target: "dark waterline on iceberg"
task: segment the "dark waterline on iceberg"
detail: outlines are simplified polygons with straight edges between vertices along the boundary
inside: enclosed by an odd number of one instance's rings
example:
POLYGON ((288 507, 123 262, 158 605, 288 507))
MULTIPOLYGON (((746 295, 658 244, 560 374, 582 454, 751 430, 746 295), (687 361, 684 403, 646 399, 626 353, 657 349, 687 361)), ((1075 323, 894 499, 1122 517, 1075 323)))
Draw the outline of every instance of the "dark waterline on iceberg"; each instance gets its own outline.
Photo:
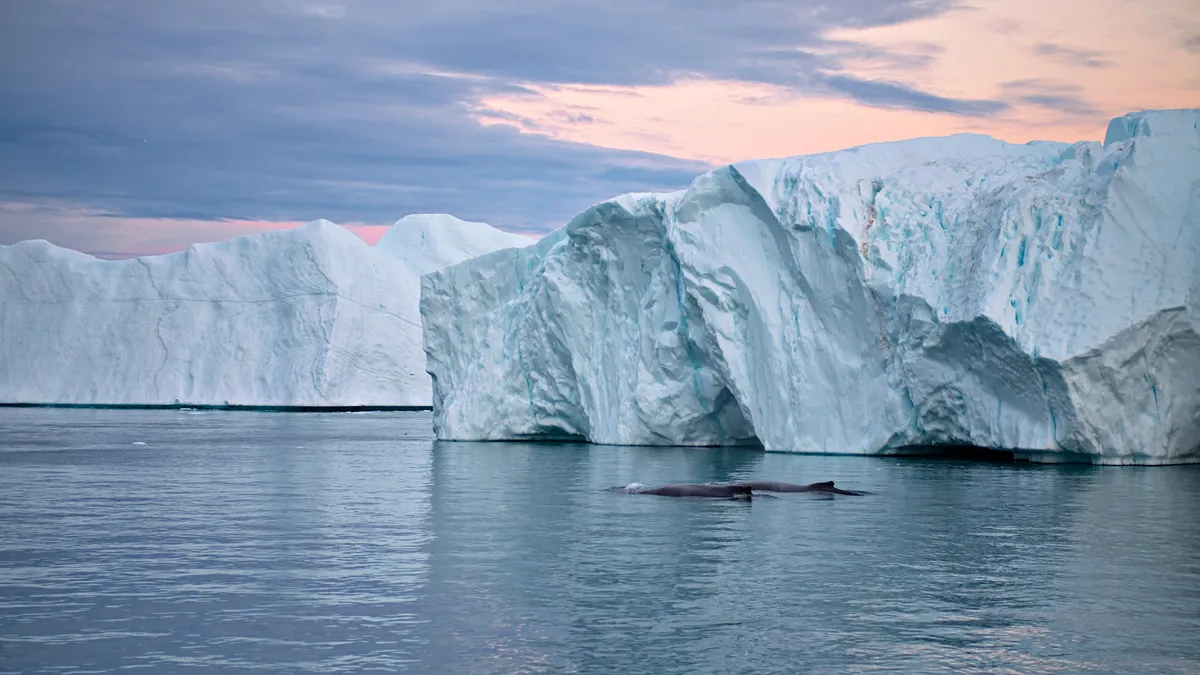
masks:
POLYGON ((172 411, 13 408, 0 410, 0 673, 68 673, 140 667, 154 673, 333 672, 372 670, 421 673, 610 672, 702 673, 1005 672, 1195 673, 1200 666, 1200 467, 1117 468, 787 454, 732 448, 667 448, 517 443, 438 443, 431 440, 429 413, 313 415, 172 411), (747 503, 622 495, 606 489, 623 483, 723 482, 749 479, 820 481, 876 493, 862 498, 793 494, 747 503))
POLYGON ((433 406, 315 406, 269 405, 209 404, 113 404, 91 403, 40 403, 8 402, 0 404, 0 408, 96 409, 101 410, 180 410, 274 412, 291 413, 383 412, 416 412, 431 411, 433 406))

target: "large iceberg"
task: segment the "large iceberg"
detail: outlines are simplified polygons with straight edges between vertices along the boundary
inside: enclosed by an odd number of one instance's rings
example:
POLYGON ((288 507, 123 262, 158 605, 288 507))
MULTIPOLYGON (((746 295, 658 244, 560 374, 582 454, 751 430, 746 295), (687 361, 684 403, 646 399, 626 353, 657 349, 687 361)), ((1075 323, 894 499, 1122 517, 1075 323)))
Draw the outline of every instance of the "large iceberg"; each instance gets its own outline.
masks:
POLYGON ((173 254, 110 262, 35 239, 0 248, 0 403, 298 406, 430 406, 430 383, 424 367, 418 303, 419 275, 479 254, 532 243, 529 238, 447 216, 415 215, 398 220, 374 247, 333 222, 317 221, 289 230, 264 232, 213 244, 199 244, 173 254))
POLYGON ((434 380, 434 429, 441 439, 479 440, 572 438, 607 444, 761 444, 766 450, 829 453, 894 453, 922 446, 966 445, 1008 450, 1028 460, 1112 463, 1168 463, 1200 460, 1200 110, 1133 113, 1112 121, 1104 142, 1009 144, 980 134, 918 139, 788 159, 744 162, 710 171, 679 193, 625 195, 594 206, 532 247, 488 254, 423 277, 421 301, 428 369, 434 380))

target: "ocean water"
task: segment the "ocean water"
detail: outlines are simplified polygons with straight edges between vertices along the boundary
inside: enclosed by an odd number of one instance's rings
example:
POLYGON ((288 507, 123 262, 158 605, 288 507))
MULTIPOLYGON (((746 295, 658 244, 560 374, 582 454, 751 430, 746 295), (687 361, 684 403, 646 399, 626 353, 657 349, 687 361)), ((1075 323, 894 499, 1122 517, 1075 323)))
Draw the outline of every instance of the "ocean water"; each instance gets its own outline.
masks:
POLYGON ((434 443, 427 413, 310 414, 164 411, 0 409, 0 673, 239 673, 246 672, 581 673, 1200 673, 1200 467, 1104 468, 769 454, 752 450, 603 447, 586 445, 434 443), (721 481, 751 478, 809 482, 825 480, 875 493, 860 497, 785 495, 746 503, 627 495, 605 490, 628 482, 721 481))

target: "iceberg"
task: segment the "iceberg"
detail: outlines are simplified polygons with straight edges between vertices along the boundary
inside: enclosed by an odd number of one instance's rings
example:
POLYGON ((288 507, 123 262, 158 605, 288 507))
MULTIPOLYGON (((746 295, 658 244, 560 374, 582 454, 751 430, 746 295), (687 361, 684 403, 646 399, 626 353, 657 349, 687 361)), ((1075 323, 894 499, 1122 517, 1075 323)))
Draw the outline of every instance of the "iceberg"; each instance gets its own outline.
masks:
POLYGON ((478 254, 533 243, 533 239, 443 215, 412 215, 397 221, 374 247, 330 221, 316 221, 288 230, 270 231, 211 244, 196 244, 182 252, 117 261, 102 260, 36 239, 0 248, 0 402, 36 404, 314 406, 430 406, 430 383, 424 367, 418 300, 420 275, 478 254))
POLYGON ((624 195, 591 207, 533 246, 493 252, 423 276, 421 304, 436 435, 447 440, 572 439, 604 444, 693 445, 754 444, 773 452, 899 454, 931 446, 972 446, 1010 451, 1028 461, 1157 464, 1200 460, 1200 110, 1134 112, 1111 122, 1104 143, 1007 142, 971 134, 883 143, 817 155, 737 163, 707 172, 679 193, 624 195))

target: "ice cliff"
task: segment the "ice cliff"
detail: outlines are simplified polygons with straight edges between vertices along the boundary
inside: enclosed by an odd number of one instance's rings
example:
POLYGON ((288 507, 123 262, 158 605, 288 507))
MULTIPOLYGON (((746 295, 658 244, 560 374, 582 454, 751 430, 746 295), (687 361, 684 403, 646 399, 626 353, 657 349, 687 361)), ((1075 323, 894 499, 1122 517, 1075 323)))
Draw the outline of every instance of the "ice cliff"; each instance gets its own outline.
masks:
POLYGON ((349 231, 325 220, 287 230, 266 232, 212 244, 197 244, 183 252, 118 261, 101 260, 42 241, 26 241, 0 249, 0 402, 95 404, 180 404, 290 406, 430 405, 430 386, 422 350, 418 301, 420 274, 502 247, 529 245, 531 239, 446 216, 416 215, 396 221, 374 248, 349 231))
POLYGON ((437 433, 443 439, 579 438, 598 443, 696 445, 760 443, 768 450, 834 453, 890 453, 925 445, 969 445, 1008 450, 1036 461, 1080 460, 1104 463, 1160 463, 1200 460, 1200 110, 1133 113, 1112 121, 1104 142, 1014 144, 978 135, 917 139, 781 160, 743 162, 711 171, 677 194, 628 194, 594 206, 532 247, 493 253, 423 276, 421 306, 437 433))

